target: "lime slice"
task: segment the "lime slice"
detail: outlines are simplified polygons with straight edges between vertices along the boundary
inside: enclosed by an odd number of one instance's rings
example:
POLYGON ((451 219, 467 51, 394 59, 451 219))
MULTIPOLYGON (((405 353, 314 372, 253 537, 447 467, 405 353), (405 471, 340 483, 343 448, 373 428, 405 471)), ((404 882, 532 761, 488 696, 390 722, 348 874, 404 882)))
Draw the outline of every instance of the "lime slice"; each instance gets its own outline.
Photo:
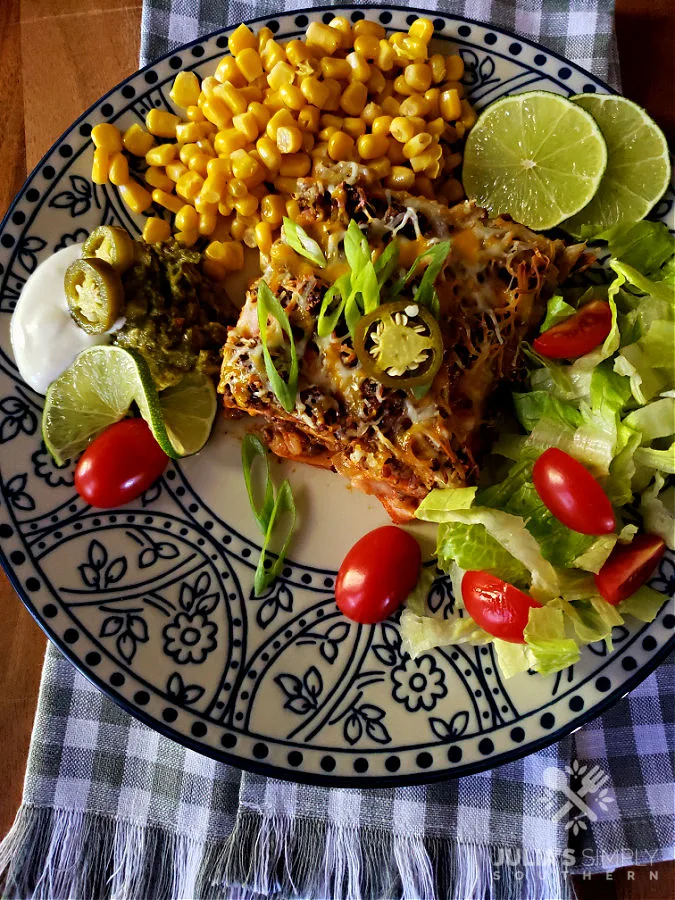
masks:
POLYGON ((158 395, 147 365, 140 354, 112 345, 102 345, 89 348, 78 355, 74 363, 51 384, 47 392, 42 421, 42 432, 46 447, 59 465, 75 457, 103 430, 126 416, 134 400, 161 447, 173 459, 195 453, 203 447, 209 435, 217 407, 215 390, 210 380, 201 374, 189 375, 176 386, 158 395))
POLYGON ((508 214, 518 222, 537 230, 553 228, 588 204, 598 188, 607 162, 607 149, 600 130, 590 114, 561 96, 549 92, 535 91, 508 96, 493 103, 482 113, 468 136, 464 152, 463 179, 465 192, 493 215, 508 214))
POLYGON ((608 149, 608 163, 597 193, 583 210, 562 224, 574 236, 590 237, 618 224, 638 221, 645 217, 667 188, 671 170, 667 143, 663 132, 641 107, 624 97, 611 95, 582 94, 571 98, 574 103, 591 114, 601 130, 608 149))

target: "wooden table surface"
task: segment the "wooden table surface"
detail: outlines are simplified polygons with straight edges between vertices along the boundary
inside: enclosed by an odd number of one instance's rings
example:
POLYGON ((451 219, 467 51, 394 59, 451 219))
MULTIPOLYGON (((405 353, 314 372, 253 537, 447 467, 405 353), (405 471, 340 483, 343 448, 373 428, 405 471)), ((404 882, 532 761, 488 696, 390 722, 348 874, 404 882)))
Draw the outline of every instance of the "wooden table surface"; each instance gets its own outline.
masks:
MULTIPOLYGON (((142 0, 0 0, 0 218, 25 178, 51 144, 87 106, 137 68, 142 0)), ((4 574, 0 572, 0 607, 3 616, 0 631, 0 745, 3 759, 0 768, 0 836, 8 830, 19 802, 46 638, 18 600, 4 574)), ((675 0, 617 0, 617 26, 625 94, 645 106, 665 130, 672 144, 675 138, 675 104, 672 97, 675 80, 675 0)), ((658 879, 645 870, 620 871, 610 880, 603 877, 578 884, 579 897, 661 900, 675 896, 675 869, 670 863, 658 867, 658 879)))

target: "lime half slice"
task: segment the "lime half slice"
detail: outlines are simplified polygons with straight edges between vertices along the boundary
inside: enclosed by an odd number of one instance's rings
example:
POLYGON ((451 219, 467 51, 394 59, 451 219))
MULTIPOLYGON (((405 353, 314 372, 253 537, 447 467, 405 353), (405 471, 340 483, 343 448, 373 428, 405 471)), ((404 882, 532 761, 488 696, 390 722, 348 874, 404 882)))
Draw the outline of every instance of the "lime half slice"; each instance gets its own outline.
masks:
POLYGON ((597 193, 583 210, 562 224, 574 236, 591 237, 616 225, 638 221, 645 217, 667 188, 671 170, 667 143, 663 132, 641 107, 624 97, 611 95, 582 94, 571 98, 574 103, 591 114, 601 130, 608 149, 608 163, 597 193))
POLYGON ((42 421, 42 432, 46 447, 59 465, 75 457, 103 430, 126 416, 133 402, 137 403, 139 410, 148 423, 156 440, 169 456, 177 458, 195 453, 203 447, 210 433, 217 407, 215 388, 209 379, 197 373, 187 376, 178 385, 158 395, 147 365, 140 354, 112 345, 93 346, 79 354, 74 363, 51 384, 47 392, 42 421))
POLYGON ((482 113, 468 136, 464 152, 463 179, 466 194, 493 215, 510 214, 515 221, 537 230, 553 228, 586 206, 597 190, 607 163, 607 149, 600 130, 593 117, 579 106, 556 94, 536 91, 508 96, 493 103, 482 113))

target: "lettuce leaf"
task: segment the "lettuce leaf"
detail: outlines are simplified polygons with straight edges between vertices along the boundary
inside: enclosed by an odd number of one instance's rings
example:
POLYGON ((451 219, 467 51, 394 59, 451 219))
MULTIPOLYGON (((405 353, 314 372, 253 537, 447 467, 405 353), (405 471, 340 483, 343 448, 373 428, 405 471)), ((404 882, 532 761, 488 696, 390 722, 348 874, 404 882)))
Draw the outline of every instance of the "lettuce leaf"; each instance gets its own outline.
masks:
POLYGON ((647 404, 628 414, 623 423, 641 434, 641 443, 648 443, 656 439, 668 437, 675 434, 675 397, 663 397, 647 404))
POLYGON ((642 516, 645 531, 660 536, 671 550, 675 550, 675 485, 663 490, 665 482, 661 474, 657 473, 653 482, 642 494, 640 505, 640 512, 642 516))
POLYGON ((624 264, 636 269, 643 275, 650 276, 656 273, 675 252, 675 240, 664 223, 643 220, 632 224, 618 225, 597 236, 608 242, 608 248, 612 256, 620 260, 624 264))
POLYGON ((618 605, 618 610, 621 615, 630 615, 644 622, 650 622, 654 620, 659 611, 665 603, 669 602, 668 598, 662 594, 645 585, 640 588, 632 595, 624 601, 618 605))
POLYGON ((579 427, 582 423, 583 417, 580 411, 572 404, 561 400, 543 390, 524 393, 516 393, 512 394, 517 418, 520 423, 526 431, 531 431, 542 418, 546 418, 574 428, 579 427))
POLYGON ((446 572, 454 561, 462 570, 485 570, 519 587, 527 587, 530 580, 530 572, 526 567, 501 545, 500 541, 489 534, 484 525, 461 522, 447 523, 439 525, 437 549, 439 566, 446 572))
POLYGON ((400 627, 403 648, 414 659, 436 647, 454 644, 468 643, 476 645, 489 643, 494 639, 483 630, 468 616, 447 619, 418 615, 410 609, 404 609, 401 614, 400 627))
POLYGON ((576 312, 576 309, 565 301, 563 297, 559 295, 555 295, 549 299, 547 306, 546 316, 541 326, 540 333, 544 332, 568 318, 576 312))
POLYGON ((446 513, 450 511, 470 508, 473 504, 477 489, 476 487, 468 487, 464 488, 457 488, 435 489, 430 492, 419 505, 415 513, 416 518, 426 521, 440 523, 446 521, 446 513))
POLYGON ((579 645, 572 639, 566 637, 564 618, 562 611, 548 606, 538 608, 532 608, 524 632, 527 650, 532 662, 531 668, 543 675, 552 674, 576 663, 580 657, 579 645))

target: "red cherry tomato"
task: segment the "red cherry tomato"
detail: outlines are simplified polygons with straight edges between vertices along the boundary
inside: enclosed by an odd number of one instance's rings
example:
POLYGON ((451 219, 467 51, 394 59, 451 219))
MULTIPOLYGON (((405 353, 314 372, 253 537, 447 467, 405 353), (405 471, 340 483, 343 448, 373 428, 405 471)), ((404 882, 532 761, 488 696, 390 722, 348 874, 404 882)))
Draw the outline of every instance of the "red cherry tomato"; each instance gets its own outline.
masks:
POLYGON ((540 608, 542 604, 510 584, 484 571, 466 571, 463 577, 461 586, 463 601, 466 609, 476 623, 491 635, 505 641, 515 643, 524 643, 523 633, 528 621, 530 608, 540 608))
POLYGON ((114 424, 101 433, 84 452, 77 464, 75 471, 75 486, 78 493, 86 502, 95 507, 108 508, 120 506, 138 497, 162 474, 169 460, 153 436, 144 419, 126 419, 114 424))
POLYGON ((394 526, 383 526, 364 535, 347 553, 338 572, 335 591, 336 602, 343 614, 354 621, 364 624, 373 624, 384 620, 402 604, 417 582, 421 565, 421 551, 418 543, 410 534, 394 526))
POLYGON ((617 544, 609 557, 600 570, 594 577, 595 583, 602 597, 609 603, 615 606, 630 596, 646 582, 665 553, 666 544, 659 536, 646 534, 638 534, 629 545, 617 544))
POLYGON ((589 303, 579 309, 577 313, 549 329, 533 341, 533 347, 536 352, 549 358, 575 358, 586 354, 604 342, 611 330, 612 320, 611 308, 606 301, 596 300, 589 303))
POLYGON ((599 535, 612 533, 616 526, 614 513, 609 499, 597 481, 584 466, 568 454, 556 448, 552 448, 545 451, 536 461, 533 468, 533 482, 538 495, 549 510, 557 519, 569 528, 582 534, 599 535))

